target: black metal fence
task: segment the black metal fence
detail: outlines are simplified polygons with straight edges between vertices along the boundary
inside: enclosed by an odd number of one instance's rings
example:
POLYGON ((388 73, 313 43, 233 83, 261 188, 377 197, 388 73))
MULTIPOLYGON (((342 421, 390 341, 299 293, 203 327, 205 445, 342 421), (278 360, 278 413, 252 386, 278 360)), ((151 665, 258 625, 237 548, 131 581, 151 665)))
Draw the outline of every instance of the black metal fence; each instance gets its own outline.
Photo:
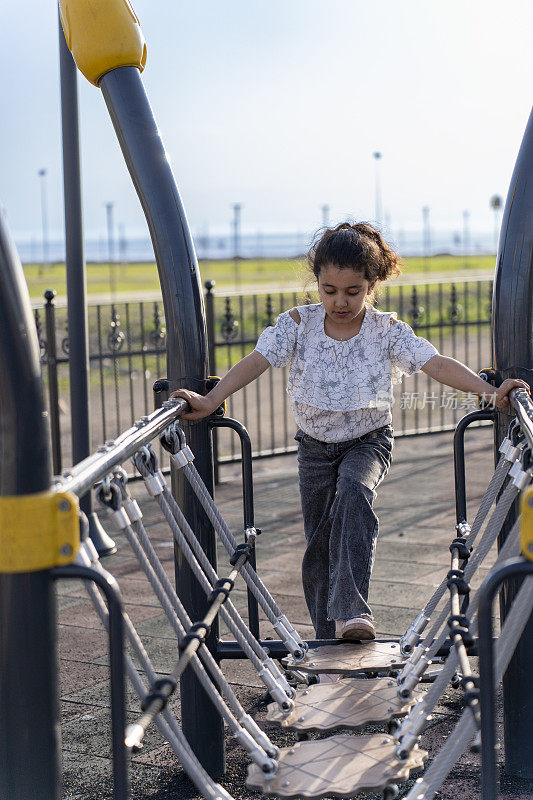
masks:
MULTIPOLYGON (((153 408, 152 387, 154 380, 166 375, 165 328, 162 301, 135 301, 88 306, 92 448, 113 437, 153 408)), ((384 287, 375 302, 378 308, 394 311, 420 335, 429 338, 441 353, 457 358, 477 371, 491 364, 491 338, 490 334, 492 281, 473 279, 450 282, 399 283, 384 287)), ((209 338, 211 373, 221 376, 237 361, 251 351, 264 327, 274 324, 278 314, 294 306, 316 301, 316 297, 296 289, 267 293, 215 293, 213 282, 207 282, 205 296, 209 338)), ((70 423, 68 367, 68 333, 66 307, 54 305, 54 292, 46 292, 44 308, 34 308, 49 401, 55 472, 59 473, 63 464, 70 464, 70 423)), ((250 432, 255 457, 291 452, 296 446, 293 439, 295 428, 285 390, 287 370, 283 368, 269 371, 228 401, 228 413, 243 422, 250 432)), ((395 389, 393 422, 397 436, 449 430, 465 412, 476 408, 476 398, 443 387, 421 373, 404 379, 395 389)), ((219 462, 239 459, 240 446, 230 432, 222 430, 217 432, 219 462)))

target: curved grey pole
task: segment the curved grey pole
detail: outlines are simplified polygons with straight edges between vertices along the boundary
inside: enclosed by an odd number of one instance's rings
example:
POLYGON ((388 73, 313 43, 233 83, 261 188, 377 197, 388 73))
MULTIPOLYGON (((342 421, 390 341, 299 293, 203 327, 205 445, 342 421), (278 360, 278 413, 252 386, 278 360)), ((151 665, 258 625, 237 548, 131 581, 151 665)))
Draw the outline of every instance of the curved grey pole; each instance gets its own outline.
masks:
MULTIPOLYGON (((502 377, 520 377, 532 384, 533 378, 533 114, 532 110, 521 144, 507 197, 501 231, 494 286, 493 319, 493 347, 494 367, 502 373, 502 377)), ((504 677, 504 730, 506 771, 516 776, 533 778, 533 762, 530 756, 530 746, 533 736, 533 679, 530 666, 533 661, 533 616, 528 623, 504 677)), ((500 593, 500 610, 503 620, 519 588, 519 581, 513 580, 500 593)), ((497 448, 505 436, 510 418, 509 412, 498 412, 495 444, 497 448)), ((516 515, 511 512, 502 529, 499 545, 503 543, 516 515)))
MULTIPOLYGON (((205 394, 205 380, 208 376, 208 356, 205 312, 198 264, 184 209, 163 143, 137 67, 120 67, 105 74, 100 84, 123 154, 146 217, 154 249, 162 291, 167 330, 167 375, 172 389, 182 386, 205 394)), ((188 669, 181 680, 182 720, 184 731, 196 756, 213 779, 218 779, 224 771, 223 722, 195 677, 188 669)), ((209 559, 216 570, 216 543, 211 524, 186 481, 174 470, 173 475, 173 492, 209 559)), ((206 598, 180 552, 175 550, 175 565, 177 590, 191 618, 198 620, 204 618, 207 608, 206 598)), ((206 422, 185 427, 189 443, 195 455, 195 464, 208 488, 213 494, 213 463, 210 433, 206 422)), ((218 636, 218 623, 214 622, 207 644, 215 652, 218 636)))
MULTIPOLYGON (((58 800, 60 787, 59 732, 55 614, 55 597, 49 571, 0 575, 0 797, 18 800, 41 797, 47 800, 58 800)), ((28 495, 50 489, 51 467, 37 337, 21 265, 4 221, 0 215, 0 428, 0 495, 28 495)))
POLYGON ((197 260, 184 209, 165 149, 143 85, 139 70, 134 67, 123 67, 108 73, 101 79, 100 84, 121 148, 146 217, 154 249, 161 284, 167 329, 168 376, 172 390, 178 381, 200 392, 204 390, 204 379, 208 377, 207 339, 204 304, 197 260))
POLYGON ((51 479, 51 467, 37 336, 31 310, 28 292, 19 258, 4 221, 0 216, 0 347, 0 495, 22 495, 49 490, 51 479))
POLYGON ((496 369, 504 370, 513 367, 531 369, 533 357, 532 303, 533 289, 533 110, 529 118, 517 158, 506 201, 502 223, 494 284, 493 331, 494 365, 496 369))

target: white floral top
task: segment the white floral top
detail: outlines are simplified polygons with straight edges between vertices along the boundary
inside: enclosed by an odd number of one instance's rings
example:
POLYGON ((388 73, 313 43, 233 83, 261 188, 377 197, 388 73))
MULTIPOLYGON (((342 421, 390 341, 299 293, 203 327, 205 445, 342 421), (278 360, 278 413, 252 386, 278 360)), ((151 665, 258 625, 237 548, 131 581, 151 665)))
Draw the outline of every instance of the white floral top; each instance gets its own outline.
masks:
POLYGON ((402 374, 413 374, 438 352, 427 340, 417 336, 409 325, 401 321, 391 324, 397 318, 394 313, 379 311, 372 306, 367 306, 360 332, 348 340, 339 341, 327 336, 324 329, 325 309, 321 303, 297 307, 301 320, 299 324, 294 321, 288 311, 279 315, 275 327, 267 327, 260 336, 255 349, 275 367, 290 366, 287 388, 296 422, 303 432, 321 441, 332 442, 356 438, 391 422, 392 386, 401 379, 402 374))

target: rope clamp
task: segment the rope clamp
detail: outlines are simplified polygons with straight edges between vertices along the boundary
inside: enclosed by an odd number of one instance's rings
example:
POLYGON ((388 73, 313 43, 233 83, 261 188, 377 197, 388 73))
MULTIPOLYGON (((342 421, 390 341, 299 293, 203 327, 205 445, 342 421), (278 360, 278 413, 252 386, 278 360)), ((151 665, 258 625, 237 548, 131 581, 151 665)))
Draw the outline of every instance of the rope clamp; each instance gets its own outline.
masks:
POLYGON ((244 555, 246 556, 245 562, 247 561, 251 555, 253 546, 252 543, 247 542, 245 543, 239 544, 230 558, 230 565, 235 566, 238 560, 244 555))
POLYGON ((160 700, 162 704, 162 709, 166 707, 169 698, 173 693, 177 686, 177 682, 169 677, 155 680, 149 692, 142 701, 141 705, 141 709, 144 713, 155 700, 160 700))
POLYGON ((254 527, 254 526, 246 527, 244 532, 246 541, 247 542, 251 540, 252 544, 254 543, 257 536, 261 534, 261 530, 254 527))
POLYGON ((124 507, 129 518, 133 522, 137 522, 141 520, 143 516, 140 508, 136 500, 130 497, 124 500, 124 507))
POLYGON ((68 564, 74 560, 80 544, 79 502, 77 496, 72 493, 49 490, 45 492, 25 495, 0 497, 0 573, 21 573, 38 571, 68 564))
POLYGON ((459 595, 465 595, 469 594, 470 590, 470 586, 464 579, 464 574, 462 570, 450 570, 447 575, 447 585, 449 589, 452 585, 456 587, 459 595))
POLYGON ((188 465, 189 462, 183 452, 181 450, 176 453, 171 454, 170 458, 173 464, 179 469, 180 469, 188 465))
POLYGON ((512 445, 511 440, 506 436, 502 441, 498 449, 499 454, 500 452, 505 458, 509 449, 512 445))
POLYGON ((464 561, 468 560, 471 553, 473 549, 466 546, 466 540, 464 536, 460 536, 455 539, 451 543, 449 548, 452 553, 456 550, 460 559, 464 561))
POLYGON ((182 451, 185 456, 188 460, 188 463, 190 463, 195 460, 194 459, 195 457, 193 453, 188 445, 185 445, 182 449, 182 451))
POLYGON ((470 622, 468 618, 463 614, 459 614, 457 615, 451 615, 447 621, 452 636, 460 636, 465 646, 468 647, 473 644, 474 640, 469 630, 470 622))
POLYGON ((207 600, 208 605, 211 605, 216 599, 218 595, 224 595, 223 603, 228 599, 229 595, 235 584, 234 581, 229 578, 224 578, 218 580, 214 585, 212 590, 210 594, 208 595, 207 600))
POLYGON ((511 445, 508 449, 504 456, 505 460, 511 463, 515 462, 519 457, 521 452, 521 448, 516 446, 511 445))
POLYGON ((197 622, 192 625, 188 632, 183 638, 179 646, 179 650, 183 651, 191 641, 197 641, 201 645, 210 631, 210 626, 202 622, 197 622))
POLYGON ((456 524, 455 529, 457 533, 457 538, 466 538, 471 532, 471 527, 465 520, 456 524))
POLYGON ((524 490, 528 486, 531 481, 531 474, 530 470, 522 470, 520 462, 516 462, 513 466, 509 471, 509 475, 513 478, 512 484, 520 491, 524 490))

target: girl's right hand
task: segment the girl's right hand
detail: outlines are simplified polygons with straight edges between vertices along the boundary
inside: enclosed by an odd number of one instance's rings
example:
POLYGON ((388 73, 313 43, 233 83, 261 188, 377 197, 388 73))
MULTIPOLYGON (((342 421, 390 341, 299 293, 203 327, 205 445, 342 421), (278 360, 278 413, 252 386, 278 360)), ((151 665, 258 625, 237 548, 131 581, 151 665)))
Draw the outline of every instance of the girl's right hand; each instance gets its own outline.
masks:
POLYGON ((181 418, 187 420, 198 420, 210 415, 218 406, 214 406, 207 396, 203 396, 193 391, 182 389, 178 389, 171 393, 170 398, 172 399, 179 398, 186 399, 192 411, 181 414, 181 418))

